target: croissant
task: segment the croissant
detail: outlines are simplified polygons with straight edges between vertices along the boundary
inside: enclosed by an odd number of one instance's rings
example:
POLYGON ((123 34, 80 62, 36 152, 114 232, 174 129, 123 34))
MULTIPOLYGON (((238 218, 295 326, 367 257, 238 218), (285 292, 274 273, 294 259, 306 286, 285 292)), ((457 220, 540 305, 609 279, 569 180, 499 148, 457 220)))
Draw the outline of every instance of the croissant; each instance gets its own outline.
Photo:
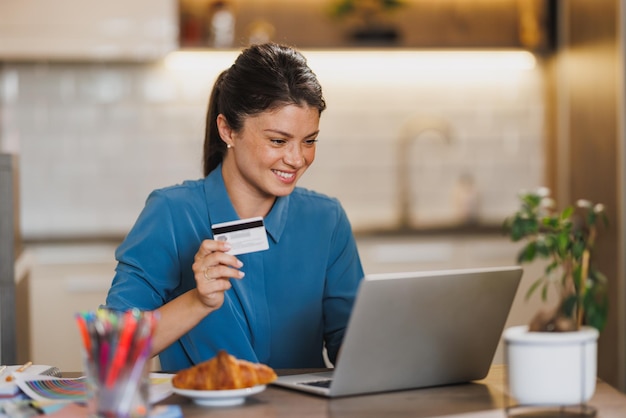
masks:
POLYGON ((221 350, 214 358, 178 372, 172 379, 173 386, 180 389, 205 390, 214 390, 237 389, 246 388, 269 383, 275 380, 277 376, 273 369, 263 364, 258 363, 254 363, 236 358, 225 351, 221 350))

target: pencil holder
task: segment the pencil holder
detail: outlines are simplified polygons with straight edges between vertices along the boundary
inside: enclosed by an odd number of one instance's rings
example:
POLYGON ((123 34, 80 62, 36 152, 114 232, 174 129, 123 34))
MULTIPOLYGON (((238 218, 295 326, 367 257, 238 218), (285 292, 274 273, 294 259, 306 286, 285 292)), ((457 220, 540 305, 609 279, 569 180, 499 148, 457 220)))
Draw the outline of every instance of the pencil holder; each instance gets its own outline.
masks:
POLYGON ((103 309, 91 312, 82 312, 76 315, 77 323, 83 339, 83 362, 86 379, 86 395, 91 417, 106 418, 134 418, 147 417, 150 411, 149 394, 149 362, 152 337, 156 323, 156 313, 144 312, 134 309, 123 312, 103 309))

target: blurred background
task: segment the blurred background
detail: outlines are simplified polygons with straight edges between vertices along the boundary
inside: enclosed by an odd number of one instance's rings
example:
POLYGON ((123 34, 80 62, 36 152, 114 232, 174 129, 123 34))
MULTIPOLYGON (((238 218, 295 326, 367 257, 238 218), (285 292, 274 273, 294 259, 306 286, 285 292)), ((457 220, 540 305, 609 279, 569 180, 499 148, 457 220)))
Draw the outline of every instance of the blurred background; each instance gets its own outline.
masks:
MULTIPOLYGON (((36 361, 69 370, 80 370, 79 343, 72 316, 77 310, 94 308, 103 302, 115 268, 114 251, 134 222, 150 190, 201 177, 201 152, 208 95, 217 74, 230 65, 242 46, 270 40, 300 47, 323 86, 328 108, 322 116, 317 158, 300 185, 340 198, 352 223, 366 272, 488 266, 514 264, 518 248, 501 233, 501 223, 516 209, 519 190, 548 186, 561 207, 582 197, 606 204, 611 225, 599 242, 597 262, 612 284, 610 323, 600 338, 599 376, 626 391, 625 196, 623 1, 619 0, 380 0, 148 0, 96 2, 92 0, 3 0, 0 4, 0 152, 0 211, 1 362, 36 361)), ((542 266, 528 266, 507 325, 525 323, 540 302, 522 298, 528 283, 540 275, 542 266)))

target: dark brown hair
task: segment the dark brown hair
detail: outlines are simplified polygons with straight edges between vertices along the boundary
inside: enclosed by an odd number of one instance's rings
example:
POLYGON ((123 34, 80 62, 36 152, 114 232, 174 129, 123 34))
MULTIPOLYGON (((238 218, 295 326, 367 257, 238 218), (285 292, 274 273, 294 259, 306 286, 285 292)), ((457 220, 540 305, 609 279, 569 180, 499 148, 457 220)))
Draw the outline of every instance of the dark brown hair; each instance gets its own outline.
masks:
POLYGON ((321 88, 316 76, 309 67, 304 56, 291 47, 273 43, 265 43, 251 46, 242 51, 232 66, 218 76, 210 96, 206 120, 203 162, 204 174, 206 176, 221 163, 226 151, 226 144, 221 140, 217 127, 217 116, 222 113, 232 130, 237 131, 243 127, 244 118, 290 104, 304 104, 318 109, 320 114, 326 107, 321 88))

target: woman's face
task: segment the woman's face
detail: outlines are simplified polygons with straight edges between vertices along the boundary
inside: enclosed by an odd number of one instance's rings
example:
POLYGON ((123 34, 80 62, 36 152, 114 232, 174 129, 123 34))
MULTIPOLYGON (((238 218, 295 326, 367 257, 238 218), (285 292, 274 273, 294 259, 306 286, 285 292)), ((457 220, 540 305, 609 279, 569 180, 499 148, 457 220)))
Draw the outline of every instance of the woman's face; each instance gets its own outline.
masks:
MULTIPOLYGON (((291 104, 245 118, 242 129, 238 132, 227 130, 228 134, 224 136, 224 129, 220 129, 224 141, 231 146, 224 161, 224 165, 230 175, 234 176, 238 190, 243 187, 250 193, 262 198, 271 198, 288 195, 293 191, 299 179, 314 161, 317 137, 319 130, 319 113, 317 109, 306 105, 300 106, 291 104)), ((218 117, 218 126, 220 126, 220 117, 218 117)))

